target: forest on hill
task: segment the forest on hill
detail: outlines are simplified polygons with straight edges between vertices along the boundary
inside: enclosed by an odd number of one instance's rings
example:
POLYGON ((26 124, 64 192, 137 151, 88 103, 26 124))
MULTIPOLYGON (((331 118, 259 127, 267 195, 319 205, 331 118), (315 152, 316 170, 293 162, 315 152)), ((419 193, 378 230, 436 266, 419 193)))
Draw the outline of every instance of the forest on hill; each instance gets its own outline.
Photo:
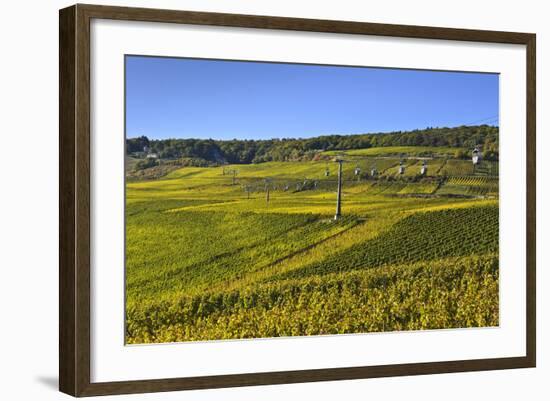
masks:
POLYGON ((174 139, 150 139, 145 136, 126 139, 126 151, 129 156, 145 157, 147 153, 153 153, 161 159, 187 159, 195 165, 206 165, 227 163, 240 164, 259 163, 273 161, 288 161, 311 160, 321 157, 321 151, 364 149, 391 146, 424 146, 457 147, 456 158, 468 158, 471 154, 463 150, 480 146, 485 160, 498 160, 498 127, 486 125, 467 126, 419 129, 405 132, 399 131, 388 133, 374 133, 351 135, 327 135, 310 138, 255 140, 174 139))

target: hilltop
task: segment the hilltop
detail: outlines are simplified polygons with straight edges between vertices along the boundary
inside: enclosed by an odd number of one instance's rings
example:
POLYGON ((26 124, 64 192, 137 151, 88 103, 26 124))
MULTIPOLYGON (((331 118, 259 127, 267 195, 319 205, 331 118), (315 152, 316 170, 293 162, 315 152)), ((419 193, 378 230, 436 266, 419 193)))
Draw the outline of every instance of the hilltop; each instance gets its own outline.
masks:
POLYGON ((485 160, 498 160, 498 127, 486 125, 468 126, 418 129, 411 131, 399 131, 388 133, 370 133, 350 135, 326 135, 309 138, 289 138, 262 140, 245 140, 183 139, 150 139, 145 136, 126 139, 127 156, 139 159, 153 159, 136 166, 141 169, 156 165, 154 159, 171 160, 184 159, 182 164, 197 166, 219 165, 228 163, 239 164, 259 163, 273 161, 291 161, 318 160, 325 153, 344 150, 366 149, 384 147, 441 147, 456 148, 455 158, 466 158, 470 156, 468 150, 480 146, 485 160))

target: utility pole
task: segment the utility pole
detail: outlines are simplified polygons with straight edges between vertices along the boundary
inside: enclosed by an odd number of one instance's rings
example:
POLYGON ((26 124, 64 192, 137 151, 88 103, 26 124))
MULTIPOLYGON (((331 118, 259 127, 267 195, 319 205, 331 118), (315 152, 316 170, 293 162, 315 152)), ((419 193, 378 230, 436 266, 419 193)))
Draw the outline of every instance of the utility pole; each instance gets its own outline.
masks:
POLYGON ((270 188, 271 178, 267 177, 265 178, 264 179, 265 188, 266 198, 266 204, 269 205, 270 197, 270 188))
POLYGON ((337 195, 337 199, 336 212, 334 218, 334 220, 338 220, 340 218, 341 214, 341 201, 342 179, 342 168, 343 160, 341 159, 337 159, 338 165, 339 163, 338 170, 338 178, 337 195))

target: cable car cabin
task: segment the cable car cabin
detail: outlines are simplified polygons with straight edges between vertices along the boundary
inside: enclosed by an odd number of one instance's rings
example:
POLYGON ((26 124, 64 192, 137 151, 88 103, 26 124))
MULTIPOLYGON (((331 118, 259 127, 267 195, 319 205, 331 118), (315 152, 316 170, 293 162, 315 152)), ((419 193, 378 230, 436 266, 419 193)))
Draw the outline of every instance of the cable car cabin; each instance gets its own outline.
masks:
POLYGON ((476 146, 472 152, 472 161, 474 165, 478 165, 480 163, 481 159, 481 154, 478 148, 476 146))
POLYGON ((329 169, 326 169, 324 174, 326 177, 330 176, 330 172, 329 169))
POLYGON ((425 161, 424 161, 421 168, 420 173, 422 175, 426 175, 427 173, 427 166, 425 161))
POLYGON ((359 167, 356 167, 354 171, 354 174, 357 176, 360 174, 361 170, 359 167))
POLYGON ((405 167, 403 163, 404 162, 400 162, 398 173, 400 174, 404 174, 405 172, 405 167))
POLYGON ((376 177, 378 174, 377 169, 373 167, 371 170, 371 175, 372 177, 376 177))

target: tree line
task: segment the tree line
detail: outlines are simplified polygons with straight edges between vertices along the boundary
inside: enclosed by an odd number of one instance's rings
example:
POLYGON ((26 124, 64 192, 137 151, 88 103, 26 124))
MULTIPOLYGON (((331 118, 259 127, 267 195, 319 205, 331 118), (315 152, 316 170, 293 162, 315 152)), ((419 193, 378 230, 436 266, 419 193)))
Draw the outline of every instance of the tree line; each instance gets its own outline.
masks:
MULTIPOLYGON (((327 135, 309 138, 289 138, 262 140, 239 140, 187 139, 150 139, 145 136, 126 139, 126 151, 128 155, 143 157, 148 153, 154 153, 161 159, 185 159, 196 164, 213 164, 232 163, 243 164, 276 161, 314 160, 320 157, 320 152, 328 150, 346 150, 390 146, 442 146, 471 149, 480 145, 484 158, 490 160, 498 160, 498 127, 486 125, 468 126, 418 129, 411 131, 399 131, 388 133, 376 133, 349 135, 327 135)), ((457 150, 456 158, 470 158, 470 152, 457 150)))

